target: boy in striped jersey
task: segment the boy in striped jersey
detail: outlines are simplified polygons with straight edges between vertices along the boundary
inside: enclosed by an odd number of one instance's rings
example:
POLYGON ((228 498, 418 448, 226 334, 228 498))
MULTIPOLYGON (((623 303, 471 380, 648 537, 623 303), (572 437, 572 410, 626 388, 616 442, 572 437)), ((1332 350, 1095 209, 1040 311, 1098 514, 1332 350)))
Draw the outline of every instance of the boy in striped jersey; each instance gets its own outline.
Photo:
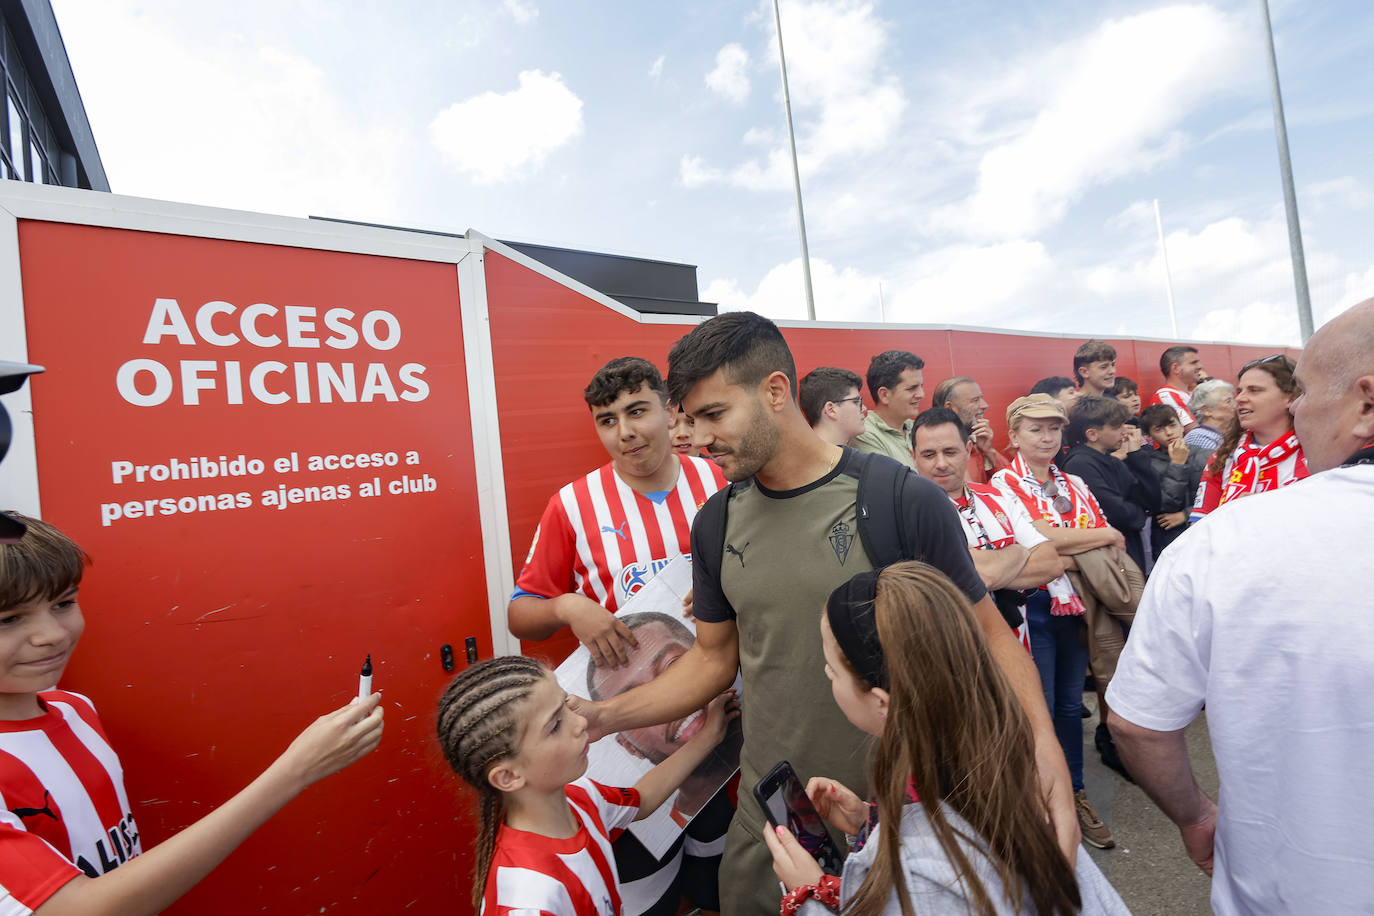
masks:
POLYGON ((377 746, 383 729, 379 694, 318 719, 251 785, 204 818, 144 855, 119 764, 90 699, 55 688, 85 627, 76 592, 88 557, 78 546, 51 525, 12 514, 7 517, 28 529, 17 541, 0 543, 0 916, 103 913, 136 914, 160 912, 202 879, 254 830, 308 785, 356 761, 377 746))
MULTIPOLYGON (((613 359, 595 374, 583 393, 598 435, 611 461, 564 486, 551 498, 542 517, 508 609, 509 631, 519 639, 545 640, 567 625, 600 667, 624 666, 639 640, 613 613, 675 556, 690 553, 691 524, 702 504, 725 483, 715 463, 673 451, 670 433, 673 421, 662 376, 652 363, 636 356, 613 359)), ((625 916, 676 914, 680 897, 685 891, 695 906, 716 911, 716 870, 733 809, 725 792, 718 795, 696 816, 682 842, 675 844, 662 860, 655 860, 629 832, 614 844, 625 916)))

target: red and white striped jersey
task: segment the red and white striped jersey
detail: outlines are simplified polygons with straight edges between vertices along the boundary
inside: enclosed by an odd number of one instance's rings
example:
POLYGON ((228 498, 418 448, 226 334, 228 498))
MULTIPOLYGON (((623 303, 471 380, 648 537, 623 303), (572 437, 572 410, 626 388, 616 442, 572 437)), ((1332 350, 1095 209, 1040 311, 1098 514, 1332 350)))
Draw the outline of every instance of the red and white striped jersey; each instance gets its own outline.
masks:
POLYGON ((1147 406, 1162 404, 1173 408, 1177 414, 1180 425, 1186 428, 1197 421, 1187 407, 1191 397, 1188 392, 1165 385, 1157 390, 1147 406))
POLYGON ((610 463, 563 487, 550 499, 536 532, 512 598, 530 595, 547 599, 571 592, 582 594, 614 612, 678 554, 689 554, 691 522, 708 497, 724 486, 724 479, 715 463, 693 456, 676 455, 682 466, 675 486, 658 501, 637 493, 621 480, 610 463))
POLYGON ((121 764, 107 740, 93 705, 85 696, 56 690, 39 693, 45 713, 36 719, 0 722, 0 896, 0 916, 26 916, 77 875, 99 876, 114 869, 142 851, 125 789, 121 764))
POLYGON ((607 787, 585 777, 567 785, 564 792, 580 827, 575 835, 561 840, 503 826, 498 833, 492 863, 486 879, 482 916, 620 916, 621 906, 612 842, 638 815, 640 800, 637 790, 607 787))

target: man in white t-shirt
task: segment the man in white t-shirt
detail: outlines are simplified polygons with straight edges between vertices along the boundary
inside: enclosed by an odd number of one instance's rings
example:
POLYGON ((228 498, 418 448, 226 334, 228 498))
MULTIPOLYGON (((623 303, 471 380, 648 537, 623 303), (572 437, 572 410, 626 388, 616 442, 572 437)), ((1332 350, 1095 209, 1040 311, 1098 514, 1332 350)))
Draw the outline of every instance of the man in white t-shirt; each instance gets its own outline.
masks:
POLYGON ((1160 369, 1165 381, 1164 386, 1157 389, 1147 406, 1162 404, 1174 409, 1185 434, 1193 429, 1197 421, 1189 409, 1190 392, 1199 382, 1199 374, 1202 370, 1198 350, 1193 346, 1180 345, 1168 348, 1160 355, 1160 369))
POLYGON ((1009 499, 992 485, 967 481, 967 472, 970 459, 968 430, 955 410, 941 407, 926 410, 915 419, 913 456, 917 473, 941 487, 958 511, 974 565, 992 595, 999 611, 1029 652, 1029 639, 1026 631, 1024 600, 1018 600, 1020 590, 1039 588, 1064 572, 1057 553, 1047 537, 1036 529, 1025 506, 1018 500, 1009 499))
POLYGON ((1110 727, 1136 780, 1180 829, 1187 854, 1213 878, 1211 904, 1219 914, 1367 912, 1374 895, 1374 851, 1364 839, 1374 818, 1374 795, 1368 788, 1369 761, 1374 757, 1374 708, 1367 700, 1374 686, 1374 597, 1362 569, 1371 551, 1370 517, 1374 516, 1374 300, 1365 301, 1329 322, 1312 337, 1295 370, 1303 393, 1291 407, 1313 476, 1293 486, 1227 505, 1165 552, 1151 576, 1109 693, 1110 727), (1205 705, 1220 781, 1219 801, 1215 804, 1198 788, 1189 763, 1183 731, 1205 705))

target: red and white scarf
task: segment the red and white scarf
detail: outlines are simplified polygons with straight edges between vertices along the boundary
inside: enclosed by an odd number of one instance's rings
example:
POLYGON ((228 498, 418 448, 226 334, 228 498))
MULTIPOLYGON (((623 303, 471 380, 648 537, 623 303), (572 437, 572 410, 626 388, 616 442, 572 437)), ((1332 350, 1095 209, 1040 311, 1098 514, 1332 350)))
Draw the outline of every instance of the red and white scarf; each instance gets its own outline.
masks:
POLYGON ((1220 473, 1208 472, 1204 475, 1192 513, 1192 519, 1196 521, 1220 505, 1251 494, 1277 489, 1307 477, 1309 472, 1301 446, 1295 431, 1291 431, 1264 447, 1257 444, 1251 432, 1245 433, 1220 473))
MULTIPOLYGON (((1090 492, 1077 486, 1051 462, 1049 471, 1061 494, 1070 500, 1071 505, 1068 512, 1060 513, 1053 507, 1053 499, 1045 496, 1042 484, 1018 451, 1008 470, 1013 485, 1030 510, 1054 527, 1087 529, 1107 526, 1105 515, 1090 492)), ((1066 572, 1045 586, 1051 597, 1051 614, 1056 616, 1081 615, 1085 609, 1066 572)))
POLYGON ((1306 464, 1296 432, 1291 429, 1286 435, 1263 447, 1254 442, 1253 434, 1247 432, 1231 457, 1232 468, 1223 485, 1220 504, 1251 493, 1271 490, 1308 476, 1306 464), (1293 468, 1289 474, 1283 474, 1282 464, 1292 456, 1296 456, 1293 468))
POLYGON ((1054 463, 1049 464, 1050 473, 1060 492, 1071 501, 1072 506, 1069 512, 1061 514, 1053 508, 1053 500, 1044 495, 1042 485, 1019 452, 1012 461, 1008 470, 1015 479, 1016 488, 1034 517, 1042 518, 1054 527, 1086 529, 1109 526, 1108 521, 1096 500, 1085 487, 1080 487, 1060 471, 1054 463))

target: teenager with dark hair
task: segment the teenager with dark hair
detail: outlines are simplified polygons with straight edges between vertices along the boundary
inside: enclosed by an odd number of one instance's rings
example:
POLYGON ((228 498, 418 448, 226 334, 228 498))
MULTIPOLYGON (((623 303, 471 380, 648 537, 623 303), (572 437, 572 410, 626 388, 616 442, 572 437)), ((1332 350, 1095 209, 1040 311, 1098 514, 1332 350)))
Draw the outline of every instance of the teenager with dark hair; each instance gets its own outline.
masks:
POLYGON ((827 909, 850 916, 953 914, 1127 914, 1125 905, 1087 854, 1070 862, 1056 843, 1043 797, 1025 790, 1036 770, 1032 731, 1012 687, 989 653, 965 598, 940 572, 923 563, 901 563, 854 577, 831 594, 821 618, 823 657, 834 702, 854 726, 877 740, 870 804, 839 781, 813 776, 805 788, 822 818, 854 839, 841 876, 823 876, 818 864, 784 826, 763 831, 776 873, 790 893, 782 911, 821 916, 827 909))
POLYGON ((1125 444, 1129 415, 1125 406, 1111 398, 1081 397, 1069 412, 1068 437, 1071 448, 1061 464, 1065 470, 1083 479, 1103 509, 1110 524, 1124 535, 1127 551, 1142 571, 1147 569, 1142 532, 1152 513, 1158 511, 1161 486, 1144 446, 1128 451, 1123 459, 1112 455, 1125 444))
POLYGON ((1117 376, 1112 387, 1106 395, 1125 405, 1131 418, 1140 415, 1142 403, 1137 383, 1132 379, 1122 376, 1117 376))
POLYGON ((1059 402, 1066 416, 1080 395, 1074 381, 1066 377, 1056 377, 1052 376, 1037 381, 1031 388, 1027 395, 1044 394, 1059 402))
POLYGON ((864 432, 867 411, 860 390, 862 381, 856 373, 842 368, 820 367, 809 373, 801 380, 799 398, 800 407, 807 421, 822 439, 836 445, 843 445, 864 432))
MULTIPOLYGON (((950 575, 969 598, 993 657, 1006 671, 1035 728, 1040 785, 1047 795, 1062 850, 1070 856, 1077 847, 1077 826, 1062 755, 1053 737, 1032 663, 991 601, 971 559, 953 506, 937 487, 885 458, 827 444, 810 429, 795 401, 791 354, 776 325, 758 315, 733 312, 706 321, 677 343, 669 354, 669 389, 694 419, 695 444, 705 449, 735 485, 713 497, 694 526, 692 542, 697 641, 691 650, 653 682, 599 704, 582 703, 599 734, 677 718, 741 675, 754 714, 744 717, 741 784, 751 786, 785 757, 803 778, 825 772, 864 795, 868 776, 856 750, 864 736, 824 702, 829 690, 816 665, 822 648, 809 614, 837 585, 873 564, 860 532, 859 480, 865 469, 900 483, 885 499, 900 501, 894 513, 906 535, 905 556, 923 558, 950 575)), ((731 913, 771 916, 778 908, 777 884, 769 879, 770 857, 758 841, 765 824, 764 814, 750 794, 741 793, 721 872, 722 895, 731 913)))
POLYGON ((1115 381, 1117 352, 1114 347, 1102 340, 1092 339, 1087 341, 1076 350, 1073 360, 1073 379, 1078 386, 1082 396, 1091 396, 1104 397, 1115 381))
POLYGON ((1150 542, 1153 557, 1157 561, 1164 549, 1179 537, 1187 527, 1189 516, 1210 452, 1204 449, 1191 447, 1184 440, 1183 428, 1174 409, 1168 405, 1157 404, 1146 408, 1140 419, 1142 431, 1153 446, 1146 449, 1160 482, 1161 496, 1159 510, 1153 517, 1150 542))

